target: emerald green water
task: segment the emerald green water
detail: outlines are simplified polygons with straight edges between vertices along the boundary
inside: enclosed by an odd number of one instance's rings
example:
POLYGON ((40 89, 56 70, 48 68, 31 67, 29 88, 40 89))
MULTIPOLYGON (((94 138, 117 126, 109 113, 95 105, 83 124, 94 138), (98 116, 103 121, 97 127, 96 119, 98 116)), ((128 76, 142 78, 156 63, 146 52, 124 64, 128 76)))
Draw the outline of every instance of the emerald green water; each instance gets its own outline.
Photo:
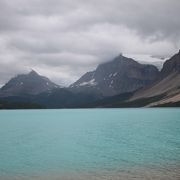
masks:
POLYGON ((100 170, 104 170, 109 171, 134 167, 155 166, 163 167, 165 165, 180 164, 180 109, 176 108, 153 108, 151 109, 97 109, 41 110, 11 110, 13 111, 4 110, 0 111, 0 176, 19 175, 30 175, 47 173, 76 172, 100 170))

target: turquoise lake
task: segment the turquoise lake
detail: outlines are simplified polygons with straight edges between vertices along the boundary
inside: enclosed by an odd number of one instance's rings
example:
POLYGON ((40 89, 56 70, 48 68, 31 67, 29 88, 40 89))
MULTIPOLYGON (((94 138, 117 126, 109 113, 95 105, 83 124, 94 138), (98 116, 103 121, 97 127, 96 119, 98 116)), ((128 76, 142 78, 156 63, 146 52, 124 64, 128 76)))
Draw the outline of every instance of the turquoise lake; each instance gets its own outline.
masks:
POLYGON ((180 163, 180 109, 176 108, 143 108, 141 109, 79 109, 45 110, 4 110, 0 111, 0 177, 16 177, 25 176, 30 177, 34 175, 45 174, 60 174, 66 172, 83 172, 104 171, 108 172, 137 167, 161 167, 174 165, 179 167, 180 163))

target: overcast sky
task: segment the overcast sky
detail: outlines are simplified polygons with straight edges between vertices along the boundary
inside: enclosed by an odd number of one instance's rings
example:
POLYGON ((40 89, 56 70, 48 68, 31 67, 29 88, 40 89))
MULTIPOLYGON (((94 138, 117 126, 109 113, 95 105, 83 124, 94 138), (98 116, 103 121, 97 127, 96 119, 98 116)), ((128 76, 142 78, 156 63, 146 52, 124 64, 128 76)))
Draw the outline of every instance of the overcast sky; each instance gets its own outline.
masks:
POLYGON ((177 52, 180 47, 180 0, 0 0, 0 86, 13 76, 20 73, 25 73, 33 69, 41 74, 46 76, 58 84, 69 84, 78 78, 84 73, 95 68, 100 63, 110 60, 121 52, 127 54, 145 54, 165 56, 169 56, 177 52))

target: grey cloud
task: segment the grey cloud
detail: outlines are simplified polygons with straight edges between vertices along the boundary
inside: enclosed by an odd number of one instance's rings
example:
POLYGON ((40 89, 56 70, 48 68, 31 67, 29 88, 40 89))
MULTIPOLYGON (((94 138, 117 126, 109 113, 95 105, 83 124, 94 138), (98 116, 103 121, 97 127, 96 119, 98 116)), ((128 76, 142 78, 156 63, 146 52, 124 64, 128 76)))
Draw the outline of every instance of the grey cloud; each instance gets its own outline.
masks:
POLYGON ((0 84, 4 83, 13 75, 19 73, 26 72, 32 68, 36 69, 40 73, 48 76, 58 83, 68 84, 72 82, 85 72, 95 68, 100 63, 110 60, 121 52, 128 54, 147 54, 168 56, 174 53, 179 49, 180 43, 180 24, 179 17, 180 1, 178 0, 93 0, 89 1, 85 0, 16 0, 11 1, 5 0, 0 0, 0 84))

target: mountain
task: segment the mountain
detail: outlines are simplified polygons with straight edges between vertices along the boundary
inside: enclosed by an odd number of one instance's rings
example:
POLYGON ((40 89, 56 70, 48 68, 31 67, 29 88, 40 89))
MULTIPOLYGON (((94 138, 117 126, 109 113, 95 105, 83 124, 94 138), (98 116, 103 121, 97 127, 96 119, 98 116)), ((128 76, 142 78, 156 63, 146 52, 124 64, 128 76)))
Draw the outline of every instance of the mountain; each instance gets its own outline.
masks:
POLYGON ((89 72, 85 74, 77 81, 70 86, 71 91, 81 92, 85 92, 98 94, 102 96, 111 96, 127 92, 131 92, 148 85, 152 83, 157 80, 159 73, 158 69, 155 66, 151 65, 147 65, 141 64, 137 62, 130 58, 124 57, 123 55, 119 55, 119 56, 112 60, 112 61, 102 64, 99 65, 95 71, 89 72))
POLYGON ((13 108, 88 108, 101 107, 105 108, 134 107, 138 107, 171 106, 180 106, 180 50, 179 52, 166 61, 165 62, 161 71, 159 71, 154 65, 144 65, 137 62, 130 58, 125 57, 121 55, 111 61, 98 66, 95 71, 89 72, 84 75, 77 81, 67 88, 59 88, 59 86, 50 81, 48 78, 41 76, 34 71, 32 71, 28 74, 20 75, 10 80, 0 91, 0 109, 8 108, 12 109, 13 108))
POLYGON ((30 73, 26 74, 19 75, 13 78, 2 87, 0 91, 0 109, 7 108, 11 109, 12 108, 47 108, 67 108, 82 107, 83 105, 84 104, 92 102, 100 98, 92 94, 85 93, 81 93, 69 91, 69 89, 67 88, 63 88, 59 86, 52 82, 47 78, 38 74, 38 73, 33 70, 30 73))
POLYGON ((163 64, 163 67, 158 76, 157 80, 153 83, 141 89, 128 93, 128 92, 113 96, 104 98, 88 104, 85 106, 89 108, 98 107, 109 108, 130 107, 142 107, 146 106, 150 107, 154 106, 167 107, 179 107, 180 105, 180 52, 179 52, 172 57, 163 64))
POLYGON ((151 97, 163 96, 157 101, 152 102, 147 106, 165 106, 165 104, 173 104, 179 102, 180 102, 180 51, 164 63, 163 67, 159 75, 159 77, 158 81, 153 84, 142 89, 134 94, 130 100, 131 101, 133 101, 138 99, 153 98, 151 97))
POLYGON ((10 80, 2 87, 0 91, 0 95, 1 97, 6 96, 25 95, 33 95, 48 91, 59 87, 59 86, 52 82, 47 78, 38 74, 38 73, 33 70, 30 73, 26 74, 18 75, 10 80))

